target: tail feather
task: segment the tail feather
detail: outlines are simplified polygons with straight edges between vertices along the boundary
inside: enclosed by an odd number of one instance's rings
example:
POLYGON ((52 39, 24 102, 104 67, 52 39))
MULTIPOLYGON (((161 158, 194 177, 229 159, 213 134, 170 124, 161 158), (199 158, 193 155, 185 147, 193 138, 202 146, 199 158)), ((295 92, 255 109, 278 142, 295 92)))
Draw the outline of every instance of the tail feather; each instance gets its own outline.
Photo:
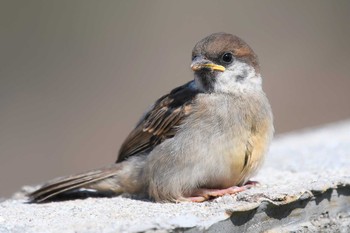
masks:
POLYGON ((102 190, 98 193, 99 190, 89 190, 89 186, 97 183, 108 178, 116 175, 119 170, 114 166, 110 168, 104 168, 100 170, 96 170, 89 172, 71 176, 57 180, 55 180, 45 185, 36 191, 33 192, 28 195, 30 203, 38 203, 50 201, 54 201, 57 199, 69 199, 80 198, 90 196, 106 196, 110 196, 113 192, 106 190, 102 190), (81 192, 76 190, 80 188, 85 190, 81 192), (84 192, 88 195, 82 195, 84 192), (88 194, 90 191, 91 195, 88 194), (102 194, 105 193, 105 195, 102 194))

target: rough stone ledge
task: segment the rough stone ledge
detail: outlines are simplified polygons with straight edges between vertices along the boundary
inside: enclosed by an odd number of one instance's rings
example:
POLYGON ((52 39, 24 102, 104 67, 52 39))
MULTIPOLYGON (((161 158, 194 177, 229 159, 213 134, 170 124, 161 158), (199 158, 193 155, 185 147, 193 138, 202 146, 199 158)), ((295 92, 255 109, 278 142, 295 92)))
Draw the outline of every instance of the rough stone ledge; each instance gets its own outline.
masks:
POLYGON ((122 197, 110 198, 101 198, 42 204, 27 204, 23 194, 34 189, 33 187, 25 187, 11 199, 0 202, 0 232, 184 232, 262 232, 350 232, 350 121, 326 126, 322 128, 293 133, 277 137, 274 141, 263 168, 255 178, 261 185, 234 196, 225 196, 206 203, 156 203, 122 197))

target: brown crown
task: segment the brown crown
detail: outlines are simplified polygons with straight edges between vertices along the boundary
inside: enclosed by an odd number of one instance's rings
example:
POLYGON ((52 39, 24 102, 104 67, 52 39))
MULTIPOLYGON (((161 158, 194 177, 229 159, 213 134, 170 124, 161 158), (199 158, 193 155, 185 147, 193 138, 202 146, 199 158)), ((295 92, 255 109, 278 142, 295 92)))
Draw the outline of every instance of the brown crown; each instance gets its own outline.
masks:
POLYGON ((247 43, 246 43, 240 38, 234 35, 226 33, 215 33, 208 36, 197 43, 194 48, 192 52, 192 56, 200 54, 213 61, 217 61, 224 53, 229 51, 232 52, 235 57, 240 60, 245 62, 250 65, 254 67, 257 72, 259 72, 259 65, 257 56, 247 43))

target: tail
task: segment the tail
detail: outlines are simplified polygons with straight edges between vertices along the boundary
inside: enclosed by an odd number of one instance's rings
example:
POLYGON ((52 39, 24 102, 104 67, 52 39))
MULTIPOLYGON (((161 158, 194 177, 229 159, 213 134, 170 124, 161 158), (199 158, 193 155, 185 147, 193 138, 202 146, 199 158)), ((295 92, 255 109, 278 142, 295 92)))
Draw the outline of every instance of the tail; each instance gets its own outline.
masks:
POLYGON ((28 194, 30 204, 31 203, 41 203, 53 201, 60 201, 76 199, 83 199, 89 197, 108 197, 115 196, 128 191, 123 188, 120 180, 124 179, 128 180, 129 177, 125 177, 125 172, 119 172, 123 169, 123 164, 119 163, 100 169, 54 180, 48 183, 36 191, 28 194))

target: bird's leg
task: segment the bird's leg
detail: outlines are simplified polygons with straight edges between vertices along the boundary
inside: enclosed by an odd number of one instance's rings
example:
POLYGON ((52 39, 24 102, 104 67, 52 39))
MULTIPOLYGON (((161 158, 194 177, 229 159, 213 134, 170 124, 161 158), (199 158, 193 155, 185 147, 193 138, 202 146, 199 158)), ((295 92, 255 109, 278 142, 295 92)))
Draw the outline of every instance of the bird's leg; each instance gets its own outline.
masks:
POLYGON ((234 186, 224 189, 208 189, 202 188, 198 189, 193 193, 191 197, 186 197, 185 200, 193 202, 202 202, 216 197, 223 196, 227 194, 230 195, 238 193, 246 190, 260 183, 253 181, 248 181, 242 186, 234 186))

